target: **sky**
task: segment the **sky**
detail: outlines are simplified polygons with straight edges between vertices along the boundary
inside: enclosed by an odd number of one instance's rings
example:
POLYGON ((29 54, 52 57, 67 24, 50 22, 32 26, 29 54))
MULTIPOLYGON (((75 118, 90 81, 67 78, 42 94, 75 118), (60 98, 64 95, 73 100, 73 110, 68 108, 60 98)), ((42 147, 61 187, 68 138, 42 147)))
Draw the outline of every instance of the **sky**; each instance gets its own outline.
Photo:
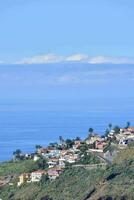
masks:
POLYGON ((133 41, 134 29, 133 23, 134 17, 134 0, 56 0, 0 0, 0 62, 5 63, 13 63, 26 64, 70 61, 70 56, 72 61, 76 61, 94 63, 134 63, 134 39, 133 41))
POLYGON ((0 0, 0 90, 0 102, 6 99, 10 102, 13 99, 28 99, 32 100, 41 99, 76 99, 107 98, 125 97, 134 99, 133 89, 134 83, 134 42, 133 38, 134 34, 134 28, 133 24, 134 18, 134 0, 42 0, 0 0))

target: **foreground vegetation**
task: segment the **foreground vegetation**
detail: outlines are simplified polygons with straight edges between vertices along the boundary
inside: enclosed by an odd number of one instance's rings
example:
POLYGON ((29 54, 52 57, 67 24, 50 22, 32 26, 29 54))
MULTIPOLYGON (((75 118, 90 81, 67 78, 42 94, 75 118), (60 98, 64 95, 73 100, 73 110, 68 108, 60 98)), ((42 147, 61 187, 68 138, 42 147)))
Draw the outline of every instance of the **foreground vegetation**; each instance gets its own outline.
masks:
MULTIPOLYGON (((62 174, 55 181, 43 180, 39 183, 33 184, 28 184, 24 185, 19 188, 15 186, 7 186, 1 189, 0 193, 0 197, 4 200, 113 200, 134 200, 134 149, 132 145, 126 149, 120 151, 117 157, 114 161, 112 165, 108 166, 106 170, 100 168, 96 169, 89 170, 82 168, 75 168, 69 165, 62 174)), ((26 161, 24 162, 15 164, 13 163, 6 163, 0 166, 0 176, 15 173, 21 173, 27 169, 28 172, 31 168, 35 167, 39 167, 32 162, 26 161)))

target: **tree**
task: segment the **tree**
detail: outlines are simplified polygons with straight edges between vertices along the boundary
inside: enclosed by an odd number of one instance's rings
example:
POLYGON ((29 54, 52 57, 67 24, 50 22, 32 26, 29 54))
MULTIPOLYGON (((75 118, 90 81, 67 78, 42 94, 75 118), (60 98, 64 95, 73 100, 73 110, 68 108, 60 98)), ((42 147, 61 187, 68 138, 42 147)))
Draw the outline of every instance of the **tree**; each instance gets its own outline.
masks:
POLYGON ((12 153, 14 154, 12 155, 19 155, 23 152, 19 149, 18 149, 12 153))
POLYGON ((85 142, 81 147, 80 145, 80 150, 82 153, 86 153, 86 152, 89 148, 89 147, 85 142))
POLYGON ((49 147, 51 147, 57 148, 58 147, 58 143, 54 142, 55 143, 51 143, 50 142, 49 147))
POLYGON ((112 125, 110 122, 108 126, 111 131, 112 125))
POLYGON ((48 166, 47 161, 45 159, 41 158, 40 159, 36 161, 36 163, 39 169, 43 169, 42 170, 47 168, 48 166))
POLYGON ((105 133, 105 137, 108 137, 109 133, 109 129, 106 129, 105 133))
POLYGON ((128 129, 130 127, 130 123, 129 120, 126 124, 126 127, 124 128, 128 129))
POLYGON ((20 154, 22 154, 22 151, 19 149, 17 149, 17 150, 13 152, 14 160, 22 160, 24 157, 20 154))
POLYGON ((88 139, 90 139, 92 137, 94 129, 93 128, 89 128, 89 132, 87 140, 88 139))
POLYGON ((65 143, 64 142, 64 140, 62 136, 59 136, 60 145, 61 144, 65 143))
POLYGON ((95 155, 94 155, 91 153, 84 153, 83 157, 81 157, 81 159, 77 162, 80 164, 85 164, 83 165, 90 164, 99 164, 100 163, 100 159, 95 155))
POLYGON ((94 130, 93 128, 89 128, 89 133, 92 134, 94 130))
POLYGON ((44 174, 41 179, 41 182, 42 184, 47 182, 49 179, 48 174, 44 174))
POLYGON ((75 140, 78 141, 82 140, 80 138, 80 137, 77 136, 75 140))
POLYGON ((67 148, 72 148, 73 144, 74 146, 74 141, 70 139, 66 139, 66 142, 65 140, 67 148))
POLYGON ((115 132, 115 134, 119 134, 120 132, 120 127, 119 126, 115 126, 113 129, 115 132))
POLYGON ((35 146, 36 150, 37 150, 43 147, 41 145, 37 145, 35 146))

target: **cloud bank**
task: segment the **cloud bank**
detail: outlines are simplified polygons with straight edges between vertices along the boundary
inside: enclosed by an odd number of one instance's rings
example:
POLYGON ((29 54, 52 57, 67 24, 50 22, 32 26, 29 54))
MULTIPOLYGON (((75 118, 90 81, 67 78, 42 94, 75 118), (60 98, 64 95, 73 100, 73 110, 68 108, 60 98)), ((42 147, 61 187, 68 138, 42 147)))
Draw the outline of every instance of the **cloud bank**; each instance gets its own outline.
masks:
POLYGON ((46 55, 42 55, 26 58, 25 58, 19 61, 15 62, 15 64, 37 64, 54 63, 63 63, 76 62, 94 64, 105 64, 109 63, 114 64, 134 64, 134 58, 130 57, 122 57, 98 56, 91 57, 87 55, 83 54, 76 54, 68 56, 61 56, 53 54, 44 54, 46 55))

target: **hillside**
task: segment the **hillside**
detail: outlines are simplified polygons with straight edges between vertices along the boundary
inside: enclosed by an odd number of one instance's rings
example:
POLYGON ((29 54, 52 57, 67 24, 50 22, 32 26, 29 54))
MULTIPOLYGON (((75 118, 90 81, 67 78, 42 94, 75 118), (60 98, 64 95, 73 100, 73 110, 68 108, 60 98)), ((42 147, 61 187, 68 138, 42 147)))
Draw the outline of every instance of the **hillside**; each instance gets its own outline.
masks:
POLYGON ((92 200, 97 200, 95 199, 102 200, 108 199, 121 200, 133 200, 134 198, 134 148, 132 147, 120 151, 117 157, 114 161, 113 165, 111 166, 105 171, 102 183, 100 186, 91 198, 88 199, 92 200))
POLYGON ((116 158, 111 166, 108 166, 106 170, 101 169, 87 170, 83 168, 72 168, 70 167, 63 173, 54 181, 48 181, 36 184, 28 184, 20 187, 19 189, 14 186, 10 186, 6 187, 1 190, 1 195, 0 197, 4 200, 113 200, 134 200, 134 150, 133 146, 128 148, 120 151, 117 158, 116 158))

